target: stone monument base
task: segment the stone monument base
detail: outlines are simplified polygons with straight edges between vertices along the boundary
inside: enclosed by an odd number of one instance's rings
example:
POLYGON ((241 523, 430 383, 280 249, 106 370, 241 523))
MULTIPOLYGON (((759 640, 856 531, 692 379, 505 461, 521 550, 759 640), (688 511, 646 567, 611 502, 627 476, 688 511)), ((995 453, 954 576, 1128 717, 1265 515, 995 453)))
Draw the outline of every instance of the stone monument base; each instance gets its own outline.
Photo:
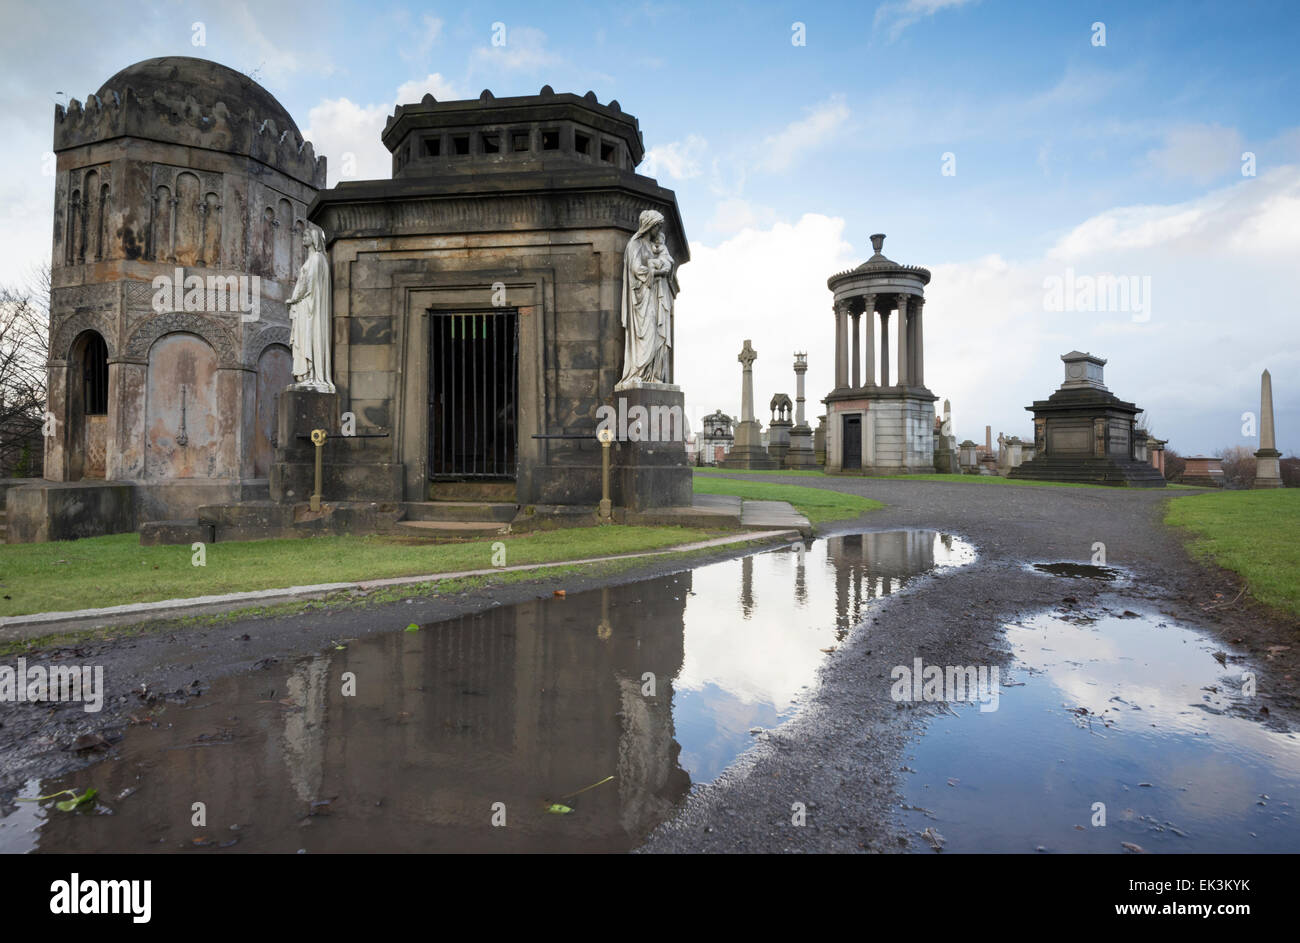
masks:
POLYGON ((779 468, 777 464, 771 457, 761 443, 761 425, 755 420, 746 420, 737 424, 735 431, 735 443, 726 457, 719 463, 718 467, 725 468, 759 470, 779 468))
POLYGON ((1254 453, 1257 461, 1254 483, 1252 487, 1256 489, 1269 489, 1284 487, 1281 477, 1280 462, 1281 453, 1274 449, 1261 449, 1254 453))
MULTIPOLYGON (((324 429, 329 437, 338 436, 339 428, 338 394, 293 387, 284 389, 279 395, 274 460, 269 476, 270 496, 274 502, 304 501, 314 490, 315 447, 310 438, 312 430, 324 429), (302 494, 302 466, 310 467, 306 496, 302 494)), ((344 495, 330 495, 340 500, 344 495)))
POLYGON ((1049 456, 1036 458, 1009 469, 1005 477, 1012 479, 1085 483, 1119 487, 1165 487, 1166 483, 1162 474, 1148 463, 1126 459, 1091 457, 1049 456))
POLYGON ((813 468, 817 466, 816 454, 813 447, 813 432, 809 426, 795 426, 790 432, 790 447, 784 458, 783 467, 792 469, 813 468))
POLYGON ((627 429, 614 429, 616 437, 611 454, 611 499, 615 505, 638 511, 656 508, 690 506, 692 501, 692 476, 685 449, 684 393, 675 385, 642 383, 615 390, 617 415, 627 415, 627 429))

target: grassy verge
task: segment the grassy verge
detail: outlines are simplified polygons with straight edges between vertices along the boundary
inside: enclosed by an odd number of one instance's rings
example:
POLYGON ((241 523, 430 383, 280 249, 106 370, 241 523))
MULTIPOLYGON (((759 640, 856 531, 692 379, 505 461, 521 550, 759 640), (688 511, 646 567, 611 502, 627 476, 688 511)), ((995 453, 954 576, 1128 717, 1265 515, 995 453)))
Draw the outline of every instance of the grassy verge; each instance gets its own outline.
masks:
POLYGON ((702 541, 723 532, 681 527, 596 527, 568 529, 444 544, 417 543, 399 538, 351 536, 221 543, 206 546, 206 566, 194 566, 189 546, 141 546, 135 533, 74 541, 0 546, 0 616, 96 607, 308 584, 350 581, 484 568, 494 565, 492 545, 498 540, 505 544, 505 565, 520 565, 637 552, 702 541))
POLYGON ((884 507, 881 502, 859 496, 821 488, 759 481, 751 481, 710 476, 700 476, 693 479, 694 492, 700 494, 730 495, 752 500, 788 501, 812 523, 856 518, 860 513, 884 507))
POLYGON ((550 588, 563 588, 568 578, 595 579, 612 578, 633 569, 667 561, 689 561, 721 554, 733 554, 770 544, 771 540, 748 540, 726 546, 664 553, 650 560, 643 558, 616 559, 587 564, 560 565, 540 571, 515 571, 383 588, 363 595, 349 591, 340 591, 319 599, 299 600, 214 613, 58 633, 0 643, 0 657, 8 657, 59 646, 73 645, 89 641, 106 641, 215 625, 255 618, 283 618, 301 613, 350 608, 370 608, 415 597, 452 595, 490 587, 538 580, 550 588))
POLYGON ((1241 576, 1250 594, 1259 602, 1294 616, 1300 616, 1300 504, 1300 489, 1279 489, 1264 491, 1230 491, 1182 497, 1170 501, 1166 510, 1165 523, 1186 529, 1193 537, 1191 549, 1194 556, 1212 562, 1241 576))

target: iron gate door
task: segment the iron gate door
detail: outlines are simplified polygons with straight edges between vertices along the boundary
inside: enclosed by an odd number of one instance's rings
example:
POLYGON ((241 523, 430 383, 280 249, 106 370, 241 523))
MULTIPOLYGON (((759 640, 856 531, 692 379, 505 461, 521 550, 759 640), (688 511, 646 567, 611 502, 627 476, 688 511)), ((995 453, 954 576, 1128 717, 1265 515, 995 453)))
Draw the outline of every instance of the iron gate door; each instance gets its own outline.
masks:
POLYGON ((429 478, 447 480, 495 478, 512 480, 516 474, 517 453, 516 440, 518 342, 516 310, 494 309, 487 312, 431 312, 429 339, 428 428, 429 478))
POLYGON ((861 469, 861 416, 854 415, 843 417, 843 444, 842 469, 861 469))

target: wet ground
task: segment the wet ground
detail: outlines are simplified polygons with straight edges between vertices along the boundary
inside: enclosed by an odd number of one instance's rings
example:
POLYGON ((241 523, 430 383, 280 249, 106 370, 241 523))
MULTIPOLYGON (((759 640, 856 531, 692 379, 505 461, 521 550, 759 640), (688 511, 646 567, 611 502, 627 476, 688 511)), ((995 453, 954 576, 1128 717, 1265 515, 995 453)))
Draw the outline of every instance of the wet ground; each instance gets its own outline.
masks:
POLYGON ((936 717, 907 756, 903 790, 913 830, 936 829, 944 851, 1023 852, 1112 852, 1120 848, 1158 852, 1294 852, 1300 845, 1300 737, 1272 729, 1247 715, 1259 707, 1246 672, 1226 671, 1214 640, 1172 622, 1131 614, 1094 617, 1049 613, 1006 627, 1016 659, 1004 676, 995 711, 957 704, 954 715, 936 717))
POLYGON ((674 812, 693 784, 710 783, 762 733, 792 717, 827 653, 843 642, 877 600, 905 588, 915 577, 973 562, 972 547, 931 530, 842 535, 716 563, 642 582, 503 606, 450 621, 406 626, 217 682, 187 703, 143 705, 109 756, 73 775, 30 780, 23 797, 96 789, 96 798, 74 813, 18 801, 0 822, 0 851, 129 851, 223 848, 253 851, 629 850, 674 812), (192 825, 195 802, 203 803, 206 826, 192 825))
POLYGON ((1190 562, 1178 537, 1160 524, 1164 493, 844 479, 817 483, 886 502, 857 525, 873 532, 818 539, 801 555, 788 549, 694 566, 662 561, 615 576, 568 577, 563 599, 539 582, 376 606, 179 630, 46 652, 56 662, 104 665, 111 696, 103 714, 0 704, 0 847, 9 850, 423 850, 435 848, 711 851, 961 851, 1300 850, 1294 827, 1299 626, 1242 605, 1233 578, 1190 562), (897 697, 896 670, 928 665, 998 668, 998 706, 897 697), (14 799, 68 788, 100 790, 94 807, 68 813, 14 799), (191 826, 193 803, 205 802, 207 826, 191 826), (343 672, 355 675, 356 697, 342 694, 343 672), (78 751, 78 736, 104 736, 104 743, 78 751), (493 827, 494 803, 502 803, 507 827, 493 827))

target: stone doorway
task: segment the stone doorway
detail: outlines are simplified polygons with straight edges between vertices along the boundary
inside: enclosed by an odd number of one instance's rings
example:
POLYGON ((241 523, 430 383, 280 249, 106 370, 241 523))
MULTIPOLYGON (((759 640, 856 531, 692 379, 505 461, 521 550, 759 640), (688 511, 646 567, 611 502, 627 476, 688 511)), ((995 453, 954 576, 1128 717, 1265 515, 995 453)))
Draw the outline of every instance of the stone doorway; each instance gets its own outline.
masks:
POLYGON ((79 336, 73 346, 74 382, 69 385, 69 480, 104 479, 106 475, 108 382, 107 343, 98 332, 91 330, 79 336))
POLYGON ((845 470, 853 469, 857 470, 861 469, 861 447, 862 443, 861 428, 861 417, 857 415, 843 416, 843 451, 841 467, 845 470))
POLYGON ((514 481, 517 469, 518 359, 518 315, 514 308, 472 312, 430 312, 428 407, 428 465, 430 482, 469 481, 514 481))

